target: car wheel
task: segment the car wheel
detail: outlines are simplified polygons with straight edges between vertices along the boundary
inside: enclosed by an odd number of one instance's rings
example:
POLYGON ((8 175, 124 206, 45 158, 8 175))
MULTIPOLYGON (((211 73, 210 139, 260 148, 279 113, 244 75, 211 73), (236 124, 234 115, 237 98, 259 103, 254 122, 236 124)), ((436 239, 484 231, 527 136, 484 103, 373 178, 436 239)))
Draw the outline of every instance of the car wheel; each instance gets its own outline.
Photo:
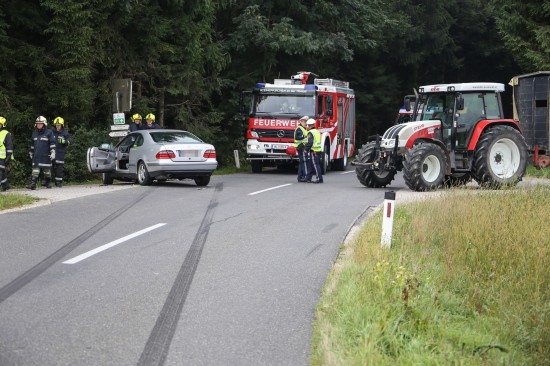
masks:
POLYGON ((109 173, 102 173, 102 183, 105 185, 109 185, 113 184, 114 178, 113 180, 113 176, 109 173))
POLYGON ((144 162, 140 161, 138 165, 137 175, 138 179, 138 183, 143 186, 151 185, 152 181, 152 179, 149 175, 147 168, 144 162))
POLYGON ((209 184, 211 177, 212 176, 202 176, 198 177, 195 177, 194 180, 197 186, 206 186, 209 184))

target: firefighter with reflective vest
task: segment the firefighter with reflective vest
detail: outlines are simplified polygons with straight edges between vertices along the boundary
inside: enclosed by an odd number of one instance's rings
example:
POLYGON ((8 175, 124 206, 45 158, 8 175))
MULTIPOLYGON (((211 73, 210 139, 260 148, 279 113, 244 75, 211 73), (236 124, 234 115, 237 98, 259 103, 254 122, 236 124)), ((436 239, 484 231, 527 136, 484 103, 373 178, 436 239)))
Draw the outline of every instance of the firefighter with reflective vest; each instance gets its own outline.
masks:
POLYGON ((63 177, 64 163, 66 148, 71 142, 71 137, 67 130, 64 127, 64 119, 61 117, 56 117, 54 120, 54 126, 53 133, 55 141, 55 159, 52 159, 54 177, 55 179, 55 185, 60 188, 62 187, 63 177))
POLYGON ((155 121, 155 116, 153 113, 149 113, 146 117, 146 123, 143 128, 144 129, 158 129, 161 127, 155 121))
POLYGON ((142 117, 141 115, 136 113, 132 117, 132 122, 131 122, 129 127, 129 131, 132 132, 143 129, 142 121, 142 117))
POLYGON ((304 147, 307 142, 307 135, 306 122, 309 118, 308 116, 304 116, 298 120, 299 123, 297 127, 294 132, 294 146, 299 159, 298 173, 297 178, 298 182, 305 182, 307 173, 307 156, 304 152, 304 147))
POLYGON ((35 125, 36 127, 32 134, 31 141, 31 147, 29 153, 32 164, 32 172, 31 181, 27 188, 32 190, 36 190, 36 186, 41 170, 43 174, 43 180, 42 185, 47 188, 51 188, 51 176, 52 160, 56 159, 55 141, 53 133, 50 129, 47 128, 47 121, 45 117, 40 116, 35 119, 35 125))
POLYGON ((308 173, 306 176, 306 182, 311 183, 323 183, 323 178, 321 173, 320 162, 320 156, 322 152, 321 143, 321 136, 319 131, 315 127, 315 123, 316 123, 314 119, 307 119, 308 134, 307 136, 308 140, 305 146, 305 151, 309 156, 308 162, 309 164, 308 173), (317 180, 312 181, 312 179, 313 172, 315 172, 317 180))
POLYGON ((7 178, 7 174, 6 169, 9 162, 14 159, 13 156, 13 144, 11 135, 6 128, 7 123, 6 118, 0 116, 0 186, 2 191, 7 191, 10 187, 7 178))

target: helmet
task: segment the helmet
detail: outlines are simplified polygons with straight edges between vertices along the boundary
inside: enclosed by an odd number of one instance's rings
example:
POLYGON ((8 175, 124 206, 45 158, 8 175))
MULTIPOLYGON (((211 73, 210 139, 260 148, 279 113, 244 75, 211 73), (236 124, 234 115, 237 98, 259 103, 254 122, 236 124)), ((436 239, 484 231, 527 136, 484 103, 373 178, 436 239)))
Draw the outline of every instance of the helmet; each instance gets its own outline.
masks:
POLYGON ((7 123, 6 118, 2 117, 0 117, 0 125, 1 123, 2 127, 5 127, 7 123))
POLYGON ((64 126, 64 119, 61 117, 56 117, 54 120, 54 125, 60 124, 60 125, 64 126))
POLYGON ((148 115, 147 113, 146 119, 150 119, 154 121, 155 121, 155 115, 153 113, 149 113, 148 115))
POLYGON ((36 118, 35 124, 40 123, 44 123, 42 124, 47 125, 47 121, 45 117, 44 116, 40 116, 36 118))
POLYGON ((307 115, 302 117, 298 120, 301 121, 304 120, 302 121, 307 121, 309 119, 309 115, 308 117, 307 115))
POLYGON ((141 115, 136 113, 136 114, 133 115, 132 118, 133 121, 138 120, 136 119, 142 120, 142 116, 141 115))
POLYGON ((313 119, 311 118, 307 120, 307 124, 308 126, 313 125, 315 125, 316 121, 313 119))

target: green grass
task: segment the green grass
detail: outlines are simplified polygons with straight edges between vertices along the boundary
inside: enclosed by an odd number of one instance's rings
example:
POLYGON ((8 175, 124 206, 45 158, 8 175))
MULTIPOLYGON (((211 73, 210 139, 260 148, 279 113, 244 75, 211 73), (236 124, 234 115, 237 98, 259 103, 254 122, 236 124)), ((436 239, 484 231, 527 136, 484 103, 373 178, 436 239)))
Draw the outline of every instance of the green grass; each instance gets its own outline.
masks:
POLYGON ((213 175, 223 175, 234 174, 244 172, 251 172, 251 168, 249 165, 245 165, 238 168, 234 166, 230 166, 219 168, 214 171, 213 175))
POLYGON ((0 195, 0 211, 9 209, 19 207, 30 204, 39 200, 39 198, 13 193, 5 193, 0 195))
POLYGON ((545 168, 539 169, 535 168, 532 164, 528 165, 526 175, 527 176, 533 177, 550 179, 550 168, 545 168))
POLYGON ((548 219, 550 215, 550 188, 546 186, 527 190, 488 191, 476 194, 454 189, 445 199, 413 203, 396 208, 394 223, 392 249, 381 249, 380 244, 382 218, 380 212, 370 219, 355 240, 344 249, 327 282, 318 306, 311 357, 311 365, 550 365, 550 233, 548 219))

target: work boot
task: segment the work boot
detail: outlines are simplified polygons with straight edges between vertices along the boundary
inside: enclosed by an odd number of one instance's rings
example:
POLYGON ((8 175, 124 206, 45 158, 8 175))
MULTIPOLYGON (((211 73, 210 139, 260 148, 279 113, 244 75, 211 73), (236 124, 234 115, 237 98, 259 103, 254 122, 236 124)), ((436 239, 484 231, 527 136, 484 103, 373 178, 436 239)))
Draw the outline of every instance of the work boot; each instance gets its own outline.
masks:
POLYGON ((51 188, 51 179, 49 178, 45 178, 43 184, 42 182, 42 186, 43 186, 49 189, 51 188))
POLYGON ((38 177, 34 176, 33 177, 32 175, 30 184, 25 187, 28 189, 35 190, 36 188, 36 184, 38 177))
POLYGON ((56 179, 55 183, 56 187, 60 188, 62 187, 62 183, 61 181, 57 181, 56 179))
POLYGON ((10 187, 8 183, 6 182, 1 184, 1 189, 2 191, 6 191, 10 189, 10 187))

